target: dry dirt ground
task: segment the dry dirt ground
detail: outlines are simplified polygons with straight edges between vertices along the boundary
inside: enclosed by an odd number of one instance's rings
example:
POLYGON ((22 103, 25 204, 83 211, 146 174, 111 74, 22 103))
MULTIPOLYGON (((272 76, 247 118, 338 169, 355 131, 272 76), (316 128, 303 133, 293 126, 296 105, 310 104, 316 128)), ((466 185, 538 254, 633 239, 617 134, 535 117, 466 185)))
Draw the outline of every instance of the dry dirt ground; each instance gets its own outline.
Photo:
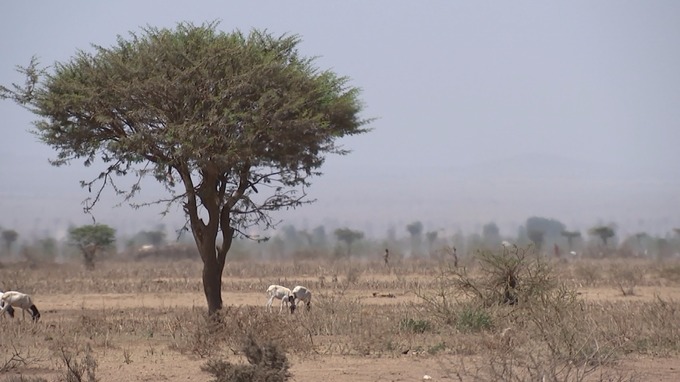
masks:
MULTIPOLYGON (((399 357, 375 357, 314 355, 307 357, 291 356, 293 381, 336 381, 340 382, 361 381, 420 381, 427 374, 434 380, 459 380, 454 377, 456 369, 475 360, 458 359, 447 356, 435 356, 407 354, 399 357)), ((207 381, 212 377, 201 370, 204 359, 170 350, 160 340, 152 338, 142 340, 136 338, 109 351, 97 352, 97 376, 100 381, 207 381), (129 356, 129 362, 125 362, 123 351, 129 356)), ((118 294, 87 294, 41 295, 39 302, 44 317, 39 324, 49 326, 85 311, 98 311, 114 309, 126 310, 141 307, 154 308, 205 307, 204 295, 197 293, 168 293, 118 294)), ((634 357, 622 360, 617 366, 617 370, 636 377, 640 381, 680 381, 680 357, 670 358, 654 358, 634 357)), ((624 297, 616 289, 610 288, 581 288, 580 293, 585 299, 598 300, 638 300, 653 299, 658 296, 678 301, 680 297, 680 287, 638 287, 635 296, 624 297)), ((225 304, 238 306, 247 305, 264 307, 266 300, 264 293, 224 292, 225 304)), ((369 292, 353 292, 367 304, 398 304, 413 301, 417 298, 412 294, 402 294, 394 298, 372 299, 369 292)), ((51 380, 49 371, 51 365, 20 371, 26 375, 41 375, 51 380)), ((16 369, 0 376, 0 382, 7 376, 19 373, 16 369)), ((4 321, 3 325, 22 323, 4 321)))

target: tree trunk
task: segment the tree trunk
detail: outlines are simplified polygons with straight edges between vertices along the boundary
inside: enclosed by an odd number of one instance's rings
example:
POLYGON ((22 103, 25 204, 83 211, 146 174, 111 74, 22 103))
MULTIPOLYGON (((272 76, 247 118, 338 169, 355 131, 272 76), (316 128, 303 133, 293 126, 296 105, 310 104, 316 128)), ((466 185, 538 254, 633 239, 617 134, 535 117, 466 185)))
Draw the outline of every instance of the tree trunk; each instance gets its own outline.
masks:
POLYGON ((207 301, 209 314, 211 315, 222 309, 223 305, 221 294, 221 271, 215 261, 204 261, 203 274, 203 281, 204 291, 207 301))
POLYGON ((94 270, 95 268, 95 258, 97 247, 94 245, 90 244, 83 247, 82 248, 84 265, 87 270, 94 270))
POLYGON ((181 167, 177 169, 181 176, 187 190, 187 201, 184 206, 184 210, 188 214, 194 238, 204 265, 202 279, 207 302, 209 315, 214 316, 223 306, 221 294, 221 278, 226 259, 226 255, 230 248, 235 230, 229 225, 231 210, 239 199, 243 196, 245 189, 248 185, 248 169, 244 170, 241 176, 241 182, 235 196, 228 197, 229 201, 224 207, 219 202, 225 198, 226 183, 220 180, 217 173, 213 167, 209 166, 202 169, 203 180, 196 190, 187 167, 181 167), (201 201, 202 206, 208 211, 208 223, 204 222, 198 214, 197 196, 201 201), (217 236, 221 230, 223 242, 219 247, 216 246, 217 236))

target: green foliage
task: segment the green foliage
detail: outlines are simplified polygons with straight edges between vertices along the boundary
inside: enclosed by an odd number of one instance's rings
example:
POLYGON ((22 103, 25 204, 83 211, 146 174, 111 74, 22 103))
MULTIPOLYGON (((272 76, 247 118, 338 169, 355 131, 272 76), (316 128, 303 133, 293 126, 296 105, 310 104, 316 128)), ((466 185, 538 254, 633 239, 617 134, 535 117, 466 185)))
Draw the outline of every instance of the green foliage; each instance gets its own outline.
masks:
POLYGON ((465 306, 458 314, 456 322, 456 328, 463 332, 477 332, 491 329, 493 325, 492 321, 492 317, 487 311, 482 308, 470 306, 465 306))
MULTIPOLYGON (((317 175, 326 153, 347 153, 333 143, 339 137, 367 132, 362 126, 370 121, 358 119, 362 106, 358 99, 359 89, 349 86, 349 79, 315 67, 314 60, 300 56, 297 49, 301 39, 296 35, 273 36, 265 32, 254 30, 246 36, 240 32, 226 33, 217 30, 217 22, 198 26, 182 23, 174 29, 147 28, 126 38, 120 36, 113 47, 96 46, 93 53, 81 51, 68 61, 54 64, 54 73, 46 75, 34 60, 26 69, 27 85, 14 91, 4 87, 0 93, 25 105, 42 119, 35 123, 37 136, 58 151, 56 165, 66 164, 73 159, 83 159, 87 167, 100 157, 108 165, 98 178, 83 185, 91 187, 95 181, 108 181, 113 176, 134 173, 139 177, 153 175, 160 182, 170 185, 179 180, 206 205, 210 196, 200 192, 189 176, 200 175, 211 180, 203 183, 202 191, 209 187, 220 199, 229 198, 228 209, 240 212, 231 216, 231 223, 240 226, 270 222, 261 215, 273 209, 299 205, 301 197, 284 189, 288 187, 308 185, 307 176, 317 175), (273 196, 258 206, 247 195, 259 184, 272 185, 273 196)), ((130 198, 140 189, 137 183, 125 195, 130 198)))
POLYGON ((597 236, 602 240, 604 247, 605 245, 606 248, 608 239, 614 237, 615 233, 613 228, 608 226, 598 226, 594 227, 589 230, 589 234, 594 235, 592 236, 597 236))
POLYGON ((115 230, 107 225, 97 224, 87 225, 77 227, 71 227, 68 232, 68 240, 70 244, 79 248, 83 254, 84 258, 84 263, 87 269, 94 269, 94 261, 98 250, 112 248, 115 242, 115 230))
POLYGON ((68 239, 70 244, 80 247, 91 245, 95 245, 99 248, 110 248, 115 242, 115 229, 105 224, 94 224, 92 225, 86 225, 78 227, 71 227, 68 232, 68 239))
POLYGON ((409 318, 405 318, 400 321, 400 329, 414 333, 424 333, 432 330, 432 325, 429 321, 409 318))
POLYGON ((25 68, 18 69, 26 76, 26 85, 0 88, 0 98, 14 100, 39 116, 34 133, 58 152, 54 165, 63 165, 77 159, 89 167, 101 159, 104 168, 91 180, 80 183, 97 194, 86 201, 85 209, 90 210, 98 201, 105 186, 109 185, 128 202, 139 192, 142 178, 151 176, 164 185, 171 195, 154 203, 182 204, 205 267, 206 295, 211 313, 221 308, 220 278, 233 238, 239 234, 250 238, 246 232, 255 225, 264 230, 276 226, 270 212, 309 203, 305 190, 313 176, 318 176, 326 154, 348 154, 335 143, 338 138, 368 132, 363 126, 371 121, 358 117, 363 107, 358 97, 360 89, 349 85, 350 79, 316 67, 314 59, 301 56, 298 51, 300 37, 296 35, 275 36, 255 29, 246 35, 238 31, 227 33, 217 30, 218 22, 197 25, 182 22, 173 29, 147 27, 140 32, 118 37, 117 43, 110 47, 94 46, 94 52, 80 51, 68 61, 55 63, 51 72, 41 68, 35 59, 25 68), (120 187, 114 179, 133 174, 137 179, 128 190, 120 187), (215 245, 221 232, 221 245, 215 245))

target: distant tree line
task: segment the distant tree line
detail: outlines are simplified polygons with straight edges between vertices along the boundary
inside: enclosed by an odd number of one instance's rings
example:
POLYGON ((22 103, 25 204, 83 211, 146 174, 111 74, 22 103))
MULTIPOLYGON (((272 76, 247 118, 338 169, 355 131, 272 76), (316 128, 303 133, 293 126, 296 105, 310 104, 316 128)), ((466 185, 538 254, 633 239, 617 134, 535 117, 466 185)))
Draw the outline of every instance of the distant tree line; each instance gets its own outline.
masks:
MULTIPOLYGON (((537 251, 547 256, 567 257, 574 256, 604 257, 611 256, 631 256, 661 258, 680 256, 680 228, 674 228, 663 236, 654 236, 642 231, 622 238, 617 235, 617 225, 613 223, 595 225, 584 231, 568 227, 557 219, 533 216, 527 219, 515 234, 502 233, 495 221, 482 225, 480 232, 463 233, 459 231, 452 234, 436 229, 429 229, 420 221, 414 221, 401 227, 390 227, 383 238, 370 238, 361 230, 349 227, 338 228, 328 233, 325 225, 309 230, 301 230, 292 225, 282 225, 266 242, 255 242, 248 240, 235 240, 230 260, 254 259, 258 260, 296 258, 301 259, 326 258, 338 260, 357 258, 382 259, 385 250, 389 248, 391 259, 408 258, 427 258, 456 248, 458 256, 466 256, 477 250, 500 248, 504 242, 522 246, 531 246, 537 251)), ((178 243, 191 244, 191 236, 174 236, 169 240, 166 227, 160 225, 152 229, 142 230, 131 236, 118 238, 115 229, 103 224, 70 227, 65 243, 50 237, 42 237, 30 243, 25 240, 18 244, 22 234, 14 230, 0 227, 1 253, 0 259, 7 259, 30 253, 32 258, 54 259, 56 253, 67 253, 69 257, 81 256, 86 269, 93 269, 98 256, 110 257, 139 254, 141 248, 152 248, 156 257, 164 256, 163 248, 178 243)))

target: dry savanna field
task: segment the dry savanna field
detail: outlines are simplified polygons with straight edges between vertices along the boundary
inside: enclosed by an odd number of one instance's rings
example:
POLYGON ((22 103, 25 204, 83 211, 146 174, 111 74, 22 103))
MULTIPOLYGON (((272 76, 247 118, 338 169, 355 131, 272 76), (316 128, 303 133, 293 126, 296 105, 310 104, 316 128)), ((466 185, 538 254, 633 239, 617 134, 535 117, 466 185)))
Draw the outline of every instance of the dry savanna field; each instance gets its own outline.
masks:
POLYGON ((30 293, 43 318, 35 325, 28 318, 0 319, 0 381, 219 381, 272 380, 313 381, 419 381, 427 375, 434 381, 680 381, 680 260, 598 259, 550 260, 519 250, 513 253, 494 253, 462 259, 456 268, 449 257, 399 261, 387 267, 379 262, 348 260, 268 262, 228 262, 223 278, 224 309, 217 320, 209 318, 202 289, 200 261, 101 261, 92 272, 77 264, 7 263, 0 268, 0 288, 30 293), (279 314, 277 301, 273 314, 265 312, 266 290, 269 284, 304 285, 313 291, 312 310, 299 309, 293 314, 279 314), (264 358, 247 363, 253 348, 263 350, 264 358), (247 378, 233 370, 265 370, 247 378))

